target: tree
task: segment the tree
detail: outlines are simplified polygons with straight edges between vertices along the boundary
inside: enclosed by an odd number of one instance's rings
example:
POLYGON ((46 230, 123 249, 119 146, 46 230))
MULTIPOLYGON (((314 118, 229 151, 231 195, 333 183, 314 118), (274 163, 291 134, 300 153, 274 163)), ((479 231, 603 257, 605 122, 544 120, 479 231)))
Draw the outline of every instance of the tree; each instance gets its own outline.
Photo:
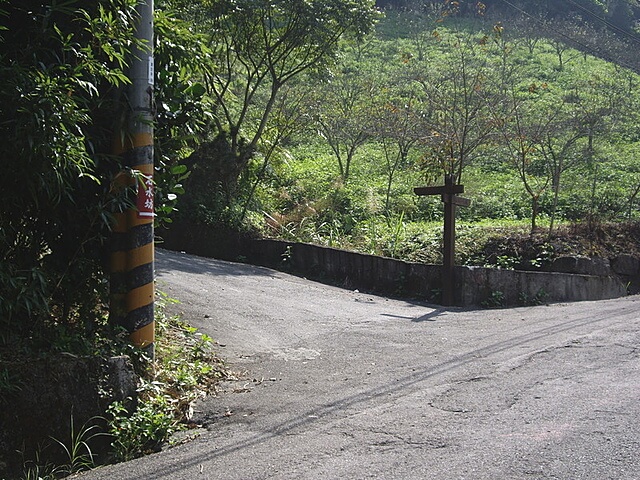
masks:
POLYGON ((426 50, 433 32, 439 23, 443 21, 445 17, 453 13, 451 10, 452 6, 444 3, 425 0, 419 0, 411 4, 410 11, 411 14, 408 21, 408 26, 411 36, 411 40, 415 47, 419 61, 424 61, 426 50))
POLYGON ((0 136, 3 140, 0 153, 3 169, 12 174, 1 176, 0 187, 5 197, 0 209, 0 329, 30 332, 57 322, 69 325, 79 320, 95 318, 106 297, 102 261, 104 246, 110 227, 110 210, 117 209, 119 200, 110 195, 110 176, 120 168, 109 154, 116 108, 113 91, 127 82, 125 58, 133 41, 134 2, 127 0, 103 0, 81 9, 81 2, 46 3, 6 1, 1 4, 0 70, 3 81, 0 90, 0 136))
POLYGON ((518 41, 526 47, 530 55, 533 55, 537 47, 540 43, 544 35, 544 33, 540 26, 541 21, 539 22, 534 21, 528 16, 521 14, 510 20, 510 28, 518 37, 518 41))
POLYGON ((373 79, 366 75, 358 68, 345 66, 320 84, 315 96, 315 101, 311 108, 313 117, 320 136, 324 139, 331 149, 337 161, 339 174, 344 183, 348 180, 351 170, 351 166, 355 155, 359 148, 371 138, 372 132, 373 100, 375 96, 376 86, 373 79))
POLYGON ((314 69, 319 69, 335 53, 340 39, 347 34, 362 36, 370 31, 378 14, 371 0, 223 0, 212 5, 210 25, 210 45, 217 59, 215 68, 208 77, 207 84, 212 97, 213 121, 217 134, 207 149, 212 153, 206 161, 214 163, 218 178, 211 180, 222 185, 228 202, 233 194, 236 183, 256 151, 283 86, 302 73, 314 69))
POLYGON ((391 192, 394 178, 400 167, 407 166, 410 152, 418 143, 422 137, 421 121, 418 113, 420 109, 416 107, 416 94, 409 83, 409 88, 393 85, 388 87, 379 98, 373 120, 375 137, 381 141, 387 176, 387 182, 385 196, 385 211, 388 216, 391 212, 391 192))
POLYGON ((531 232, 535 231, 537 227, 537 220, 540 208, 540 199, 547 189, 552 179, 549 170, 545 164, 540 147, 549 133, 553 130, 554 124, 557 114, 556 101, 546 85, 532 84, 528 86, 513 86, 506 94, 504 102, 492 109, 493 120, 498 130, 501 140, 498 145, 502 146, 507 160, 515 170, 531 200, 531 232))
MULTIPOLYGON (((550 176, 553 195, 553 203, 551 207, 549 233, 553 231, 557 211, 562 175, 568 170, 576 166, 580 161, 582 157, 579 147, 579 140, 584 139, 587 134, 578 118, 565 111, 561 102, 550 122, 541 134, 538 147, 550 176)), ((532 224, 532 229, 536 227, 532 224)))
POLYGON ((587 169, 591 178, 592 194, 590 201, 589 214, 590 220, 596 214, 595 201, 595 194, 601 172, 598 160, 601 155, 602 146, 625 134, 619 129, 635 114, 636 110, 633 80, 628 71, 612 66, 599 71, 593 69, 587 77, 575 79, 572 92, 564 99, 572 107, 574 131, 579 131, 586 142, 580 153, 580 159, 587 169))
POLYGON ((575 48, 576 43, 573 39, 578 35, 581 29, 579 26, 579 20, 573 18, 561 21, 555 20, 552 22, 546 22, 546 30, 551 33, 549 40, 555 52, 558 59, 558 70, 563 70, 567 64, 579 56, 579 52, 575 48), (574 34, 571 36, 567 35, 570 31, 574 34))
POLYGON ((154 97, 156 106, 154 155, 155 171, 154 177, 155 187, 156 227, 173 221, 171 215, 178 200, 178 196, 184 194, 183 182, 190 175, 184 162, 187 153, 197 148, 207 135, 211 120, 211 113, 208 108, 204 79, 207 72, 211 71, 213 64, 212 51, 207 45, 207 37, 200 32, 194 31, 191 22, 179 18, 185 7, 164 1, 155 9, 154 32, 155 45, 154 52, 157 80, 154 86, 154 97))
POLYGON ((273 110, 271 119, 263 135, 262 141, 264 145, 261 152, 262 158, 262 164, 259 169, 245 201, 240 217, 240 222, 244 219, 254 198, 255 193, 258 187, 274 158, 286 156, 288 152, 281 146, 295 134, 306 130, 312 121, 306 111, 305 104, 309 91, 303 88, 297 88, 289 85, 284 87, 273 110))
POLYGON ((494 128, 490 120, 489 109, 493 102, 492 96, 491 75, 486 56, 482 50, 485 40, 454 33, 449 36, 435 35, 436 40, 443 43, 443 51, 438 65, 428 64, 418 64, 414 80, 421 88, 418 99, 425 105, 423 117, 427 131, 425 138, 426 157, 430 162, 438 164, 445 175, 453 175, 457 182, 461 180, 464 168, 469 163, 480 146, 487 142, 494 128))

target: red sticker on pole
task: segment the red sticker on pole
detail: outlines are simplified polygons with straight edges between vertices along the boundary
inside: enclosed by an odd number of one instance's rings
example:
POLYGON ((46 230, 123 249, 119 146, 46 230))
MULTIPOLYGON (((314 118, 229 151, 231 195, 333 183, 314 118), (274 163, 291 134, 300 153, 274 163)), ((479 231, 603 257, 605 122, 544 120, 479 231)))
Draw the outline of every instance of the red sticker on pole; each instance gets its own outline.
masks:
POLYGON ((143 180, 138 184, 137 201, 138 218, 148 218, 154 216, 154 190, 153 177, 150 175, 141 175, 143 180))

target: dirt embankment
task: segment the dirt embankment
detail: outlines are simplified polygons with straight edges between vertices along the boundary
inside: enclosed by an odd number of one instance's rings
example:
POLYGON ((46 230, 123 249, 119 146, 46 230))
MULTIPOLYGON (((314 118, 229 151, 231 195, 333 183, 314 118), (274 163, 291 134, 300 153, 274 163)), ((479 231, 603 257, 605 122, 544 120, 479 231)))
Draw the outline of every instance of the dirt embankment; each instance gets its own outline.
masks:
POLYGON ((531 234, 522 234, 504 235, 493 237, 483 246, 480 254, 484 259, 486 264, 496 265, 500 266, 500 262, 511 262, 510 267, 527 270, 542 267, 558 257, 567 255, 610 258, 625 254, 640 258, 640 222, 630 222, 628 223, 591 224, 586 223, 560 227, 554 230, 550 235, 548 231, 542 231, 531 234))

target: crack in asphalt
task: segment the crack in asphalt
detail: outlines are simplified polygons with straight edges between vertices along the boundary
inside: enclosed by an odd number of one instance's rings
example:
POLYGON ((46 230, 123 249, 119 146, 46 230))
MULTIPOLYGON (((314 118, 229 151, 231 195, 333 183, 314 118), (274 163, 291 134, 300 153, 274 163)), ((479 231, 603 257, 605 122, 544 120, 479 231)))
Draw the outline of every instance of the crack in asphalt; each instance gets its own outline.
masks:
MULTIPOLYGON (((479 411, 505 411, 511 409, 521 401, 527 393, 546 383, 561 379, 568 379, 567 374, 557 375, 548 375, 547 369, 539 368, 538 371, 542 378, 531 379, 530 383, 512 393, 506 392, 503 396, 498 398, 490 397, 486 399, 486 403, 481 403, 475 408, 464 398, 467 393, 466 388, 476 383, 490 384, 497 384, 511 376, 515 372, 534 367, 531 366, 540 360, 542 356, 549 355, 568 349, 598 349, 606 347, 600 344, 585 344, 578 340, 573 340, 563 345, 554 346, 531 352, 521 359, 517 365, 510 365, 507 371, 494 370, 493 375, 477 376, 460 380, 443 392, 435 396, 429 403, 432 408, 449 413, 473 413, 479 411), (456 403, 469 404, 463 407, 457 407, 456 403)), ((495 391, 502 391, 499 385, 496 385, 495 391)), ((632 359, 622 361, 632 361, 632 359)))
POLYGON ((399 434, 377 429, 370 428, 365 430, 371 434, 390 437, 391 439, 371 442, 368 445, 381 447, 388 446, 395 446, 399 444, 414 447, 421 448, 426 447, 430 449, 436 449, 445 448, 449 446, 447 443, 437 439, 431 439, 431 438, 419 441, 417 440, 409 439, 399 434))

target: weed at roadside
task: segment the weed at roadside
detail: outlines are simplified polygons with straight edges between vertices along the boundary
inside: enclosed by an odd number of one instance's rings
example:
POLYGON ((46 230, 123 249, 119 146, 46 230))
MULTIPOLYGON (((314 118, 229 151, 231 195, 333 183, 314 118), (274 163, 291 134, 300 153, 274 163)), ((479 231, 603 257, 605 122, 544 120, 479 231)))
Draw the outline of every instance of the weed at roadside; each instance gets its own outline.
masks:
POLYGON ((165 312, 168 305, 180 303, 161 292, 157 292, 156 315, 157 333, 155 361, 142 372, 136 402, 116 402, 111 405, 108 412, 109 424, 108 429, 112 439, 114 461, 126 461, 158 450, 175 433, 186 428, 192 417, 193 405, 195 401, 215 391, 216 384, 228 375, 223 362, 215 356, 213 349, 214 340, 182 321, 179 316, 170 316, 165 312))
POLYGON ((109 432, 113 439, 111 444, 113 457, 116 462, 127 461, 146 454, 156 452, 162 443, 181 428, 173 413, 173 409, 166 398, 160 394, 140 402, 132 413, 122 402, 116 402, 109 407, 108 413, 111 418, 109 425, 109 432))
POLYGON ((56 464, 43 460, 42 454, 45 447, 41 446, 35 453, 35 460, 24 460, 21 480, 54 480, 95 467, 95 456, 89 443, 96 437, 107 435, 99 429, 97 422, 105 419, 100 418, 93 418, 86 422, 80 429, 76 431, 74 418, 71 414, 70 421, 70 435, 68 443, 57 438, 49 437, 54 442, 61 447, 67 460, 65 464, 56 464))
POLYGON ((526 306, 537 306, 543 304, 548 294, 544 289, 541 289, 532 296, 527 295, 524 291, 519 294, 519 301, 521 305, 526 306))
POLYGON ((485 301, 481 302, 481 305, 486 308, 502 308, 505 304, 505 299, 503 291, 492 291, 488 298, 485 301))

